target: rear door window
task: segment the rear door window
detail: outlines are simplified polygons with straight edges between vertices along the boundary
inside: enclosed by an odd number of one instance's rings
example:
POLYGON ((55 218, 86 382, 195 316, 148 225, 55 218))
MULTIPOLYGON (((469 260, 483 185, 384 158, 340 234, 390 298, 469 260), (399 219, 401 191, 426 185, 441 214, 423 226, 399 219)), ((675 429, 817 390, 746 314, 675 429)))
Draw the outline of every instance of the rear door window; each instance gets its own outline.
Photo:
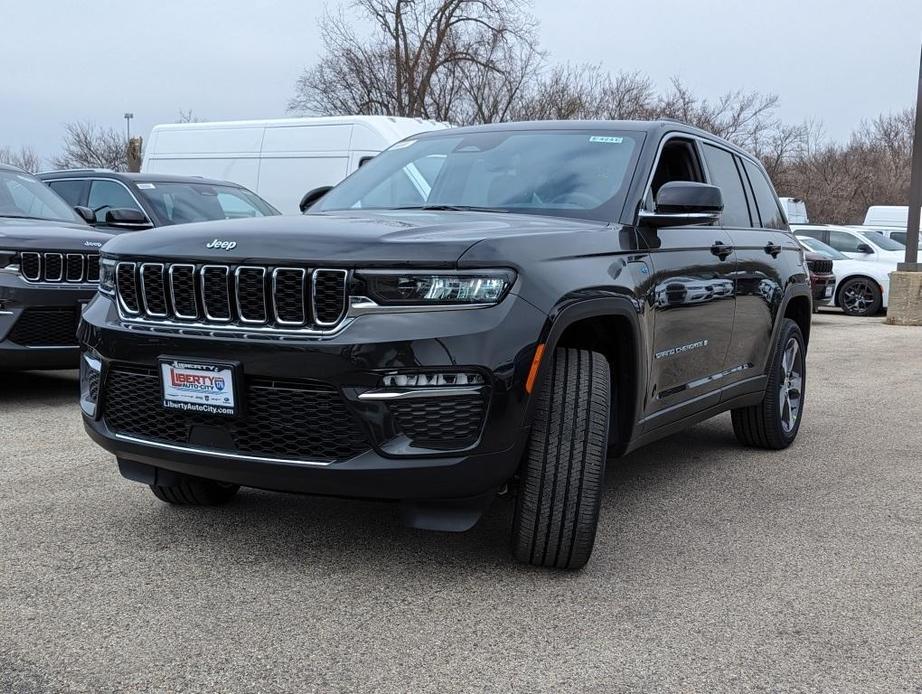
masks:
POLYGON ((748 161, 744 161, 744 166, 754 194, 759 217, 763 228, 785 230, 787 226, 780 204, 770 184, 767 177, 759 167, 748 161))
POLYGON ((721 216, 721 225, 725 227, 737 227, 748 228, 752 225, 746 199, 746 195, 742 180, 732 153, 703 142, 703 153, 712 184, 721 188, 724 206, 721 216))
POLYGON ((64 199, 67 203, 73 207, 82 204, 86 182, 85 180, 53 180, 46 183, 51 189, 64 199))

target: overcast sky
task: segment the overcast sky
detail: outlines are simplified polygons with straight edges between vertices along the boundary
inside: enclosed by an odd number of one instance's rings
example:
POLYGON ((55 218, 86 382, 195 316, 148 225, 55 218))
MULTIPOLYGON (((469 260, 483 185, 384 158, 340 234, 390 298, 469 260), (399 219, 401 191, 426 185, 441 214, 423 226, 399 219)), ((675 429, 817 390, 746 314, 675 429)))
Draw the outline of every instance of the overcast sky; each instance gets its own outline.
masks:
MULTIPOLYGON (((123 113, 133 111, 132 132, 147 135, 154 124, 177 121, 180 108, 208 120, 283 116, 297 75, 319 55, 317 22, 324 4, 318 0, 160 0, 144 3, 115 0, 0 0, 4 58, 0 74, 0 145, 33 145, 43 157, 52 157, 60 148, 63 123, 79 119, 124 128, 123 113)), ((553 61, 598 62, 613 70, 642 70, 663 87, 675 75, 708 97, 739 88, 779 94, 783 119, 796 122, 811 118, 822 120, 827 136, 843 140, 860 119, 914 104, 922 33, 922 0, 781 0, 754 2, 739 0, 565 0, 534 0, 542 43, 553 61)))

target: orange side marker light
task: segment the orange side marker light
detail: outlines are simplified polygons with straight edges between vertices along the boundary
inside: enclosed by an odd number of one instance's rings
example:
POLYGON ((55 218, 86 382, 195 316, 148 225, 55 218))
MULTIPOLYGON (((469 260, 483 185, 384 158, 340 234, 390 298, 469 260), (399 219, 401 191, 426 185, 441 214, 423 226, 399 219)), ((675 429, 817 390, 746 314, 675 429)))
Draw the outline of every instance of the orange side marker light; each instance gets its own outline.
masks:
POLYGON ((537 376, 544 351, 545 346, 543 343, 537 345, 525 386, 526 392, 530 395, 532 392, 537 376))

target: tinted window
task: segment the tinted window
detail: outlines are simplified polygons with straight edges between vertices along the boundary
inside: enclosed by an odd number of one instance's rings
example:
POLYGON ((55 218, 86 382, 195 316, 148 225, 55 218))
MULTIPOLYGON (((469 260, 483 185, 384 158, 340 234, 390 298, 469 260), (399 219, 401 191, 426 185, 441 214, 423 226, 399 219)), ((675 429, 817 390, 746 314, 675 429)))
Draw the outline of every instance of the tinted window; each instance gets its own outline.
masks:
POLYGON ((890 236, 891 239, 905 245, 907 237, 907 232, 892 232, 890 236))
POLYGON ((786 225, 780 205, 766 176, 760 168, 748 161, 744 161, 744 166, 754 193, 762 228, 785 229, 786 225))
POLYGON ((712 184, 721 187, 724 207, 721 217, 721 225, 728 227, 751 227, 751 222, 744 189, 733 155, 727 151, 704 143, 703 152, 712 184))
POLYGON ((124 208, 132 209, 143 212, 127 189, 120 182, 105 180, 94 180, 91 185, 87 206, 91 208, 96 214, 96 220, 101 223, 105 222, 106 213, 109 209, 124 208))
POLYGON ((80 202, 85 182, 78 180, 63 180, 59 181, 51 181, 46 184, 67 202, 72 207, 82 204, 80 202))
POLYGON ((825 241, 827 237, 823 230, 800 228, 796 230, 797 235, 810 237, 821 241, 825 241))
POLYGON ((438 134, 428 134, 416 140, 405 140, 377 156, 326 195, 311 211, 359 209, 389 209, 426 206, 483 207, 513 212, 586 218, 610 221, 620 213, 626 188, 631 179, 639 135, 630 132, 575 130, 493 130, 458 134, 448 130, 438 134))
POLYGON ((892 251, 902 251, 905 247, 903 243, 901 243, 894 239, 889 239, 879 232, 873 231, 860 231, 861 235, 883 250, 892 251))
POLYGON ((858 245, 868 245, 860 237, 846 232, 831 230, 829 233, 829 239, 828 244, 835 249, 842 252, 859 253, 858 245))
POLYGON ((33 218, 82 223, 82 221, 65 201, 38 179, 28 174, 18 171, 0 170, 0 217, 25 218, 33 218))
POLYGON ((187 182, 162 181, 137 183, 139 192, 162 220, 164 224, 178 224, 227 219, 260 217, 278 214, 277 211, 256 195, 248 190, 234 186, 187 182))

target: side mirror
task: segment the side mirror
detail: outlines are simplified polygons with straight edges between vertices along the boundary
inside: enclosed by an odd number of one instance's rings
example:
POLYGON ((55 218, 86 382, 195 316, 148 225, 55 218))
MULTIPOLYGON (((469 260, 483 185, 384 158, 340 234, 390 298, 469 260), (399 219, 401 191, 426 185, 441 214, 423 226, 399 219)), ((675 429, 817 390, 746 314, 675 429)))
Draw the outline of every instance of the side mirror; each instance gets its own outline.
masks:
POLYGON ((867 254, 871 254, 875 251, 867 244, 863 243, 858 243, 856 251, 862 253, 867 254))
POLYGON ((84 206, 76 206, 73 208, 80 218, 88 224, 92 225, 96 224, 96 218, 95 214, 92 209, 84 206))
POLYGON ((664 184, 658 191, 655 201, 656 212, 641 210, 638 216, 638 224, 655 227, 682 226, 688 225, 709 224, 717 222, 723 207, 722 193, 719 187, 702 183, 683 181, 673 181, 664 184))
POLYGON ((143 212, 130 208, 114 208, 107 210, 105 218, 105 224, 112 227, 130 229, 146 229, 152 226, 143 212))
POLYGON ((333 186, 322 186, 311 190, 304 195, 301 200, 299 206, 299 207, 303 215, 310 207, 322 198, 331 190, 333 186))

